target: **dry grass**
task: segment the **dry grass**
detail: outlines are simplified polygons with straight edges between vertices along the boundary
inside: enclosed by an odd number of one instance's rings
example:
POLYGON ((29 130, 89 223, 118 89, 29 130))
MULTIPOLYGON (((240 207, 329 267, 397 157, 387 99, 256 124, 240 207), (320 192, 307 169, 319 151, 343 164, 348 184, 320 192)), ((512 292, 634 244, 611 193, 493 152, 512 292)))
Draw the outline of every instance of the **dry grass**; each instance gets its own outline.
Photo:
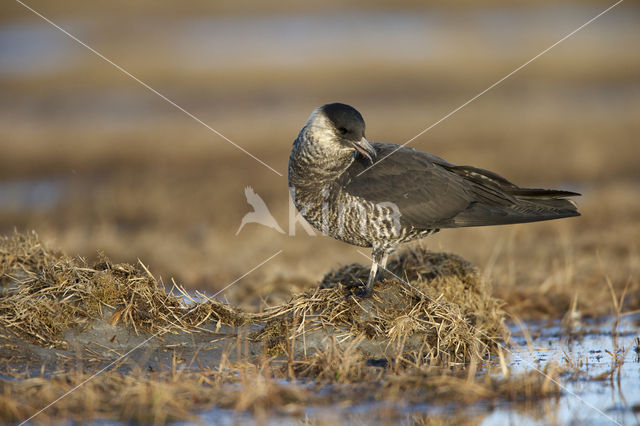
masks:
POLYGON ((0 306, 0 321, 4 329, 43 345, 67 346, 60 339, 63 332, 71 328, 89 326, 91 322, 105 317, 104 309, 110 309, 114 311, 108 321, 114 325, 121 322, 138 330, 151 333, 171 327, 183 328, 176 316, 182 307, 178 297, 168 295, 148 272, 125 264, 112 265, 106 258, 91 266, 81 259, 75 259, 46 250, 33 233, 26 235, 17 234, 12 237, 4 237, 0 244, 0 268, 2 279, 8 288, 0 306))
MULTIPOLYGON (((36 423, 44 424, 61 419, 79 421, 102 419, 145 423, 162 424, 173 421, 199 421, 194 413, 215 408, 233 410, 239 415, 247 411, 259 420, 275 415, 302 416, 308 406, 320 407, 339 404, 341 410, 361 401, 372 400, 389 400, 391 413, 397 420, 407 416, 402 411, 403 402, 414 403, 463 401, 468 404, 481 402, 523 400, 533 401, 558 395, 558 389, 554 384, 535 375, 527 374, 506 379, 490 379, 473 382, 448 374, 434 374, 415 376, 410 371, 387 375, 382 386, 368 382, 344 382, 330 389, 314 386, 305 388, 281 383, 282 374, 278 370, 262 369, 232 380, 222 378, 217 371, 189 372, 177 374, 163 373, 147 375, 124 375, 114 372, 105 373, 85 383, 80 391, 71 393, 34 419, 36 423)), ((12 380, 0 380, 0 419, 7 422, 24 420, 64 393, 83 383, 90 375, 81 373, 65 373, 49 378, 37 377, 12 380)))
POLYGON ((95 321, 106 321, 112 326, 120 324, 132 328, 134 333, 159 334, 174 332, 196 332, 199 325, 206 321, 220 321, 231 326, 240 326, 248 321, 242 313, 212 299, 189 307, 181 297, 167 293, 141 261, 138 266, 111 263, 103 254, 95 264, 89 266, 83 258, 71 258, 57 251, 49 250, 41 243, 35 233, 19 234, 0 238, 0 281, 3 285, 4 295, 0 301, 0 326, 18 337, 41 345, 68 348, 63 334, 70 329, 82 330, 91 327, 95 321))
MULTIPOLYGON (((454 255, 413 250, 404 252, 388 266, 397 277, 404 273, 405 279, 389 279, 377 285, 372 300, 360 300, 336 288, 345 285, 352 288, 354 279, 361 282, 368 276, 368 268, 354 264, 328 274, 321 283, 324 288, 296 296, 287 304, 267 310, 267 320, 283 321, 283 316, 293 331, 286 335, 302 335, 302 339, 318 330, 327 331, 342 343, 362 338, 367 340, 368 345, 360 345, 362 350, 370 344, 369 355, 379 357, 391 354, 397 360, 406 358, 445 363, 468 362, 472 356, 483 358, 494 352, 497 343, 507 340, 501 303, 491 296, 487 285, 469 263, 454 255)), ((284 339, 271 339, 272 348, 286 350, 284 339)), ((275 336, 282 336, 280 325, 274 328, 275 336)))
MULTIPOLYGON (((70 329, 83 329, 105 319, 112 327, 121 323, 132 328, 135 333, 160 334, 171 332, 197 333, 199 326, 208 323, 238 327, 261 327, 248 336, 251 341, 264 342, 266 355, 275 356, 294 351, 290 346, 298 343, 298 352, 306 354, 325 348, 327 338, 337 338, 343 345, 363 338, 362 351, 371 356, 411 357, 444 363, 466 362, 473 356, 482 358, 491 354, 496 343, 505 339, 504 317, 499 301, 491 297, 487 285, 469 264, 456 256, 411 250, 390 264, 392 268, 406 270, 407 280, 388 280, 377 287, 374 299, 362 300, 339 288, 314 290, 294 296, 288 303, 268 308, 265 312, 250 314, 211 299, 187 305, 179 297, 167 293, 144 266, 135 267, 125 264, 113 264, 104 256, 90 267, 85 261, 47 250, 33 233, 26 235, 18 234, 0 239, 0 276, 6 287, 0 306, 0 324, 3 329, 37 344, 67 348, 63 333, 70 329)), ((350 274, 366 275, 365 267, 353 265, 328 275, 324 282, 345 283, 350 274)))
MULTIPOLYGON (((5 380, 0 381, 0 417, 5 421, 23 420, 80 383, 83 391, 73 392, 45 412, 36 421, 109 419, 159 424, 174 420, 195 420, 194 412, 215 407, 251 412, 258 418, 273 414, 300 415, 308 405, 355 404, 370 400, 417 403, 426 401, 443 402, 462 399, 466 402, 505 400, 535 400, 556 394, 558 389, 530 375, 498 379, 492 374, 476 377, 477 366, 487 363, 506 334, 499 301, 490 296, 486 284, 472 267, 459 257, 416 250, 406 252, 390 264, 397 271, 404 269, 407 280, 388 280, 378 285, 373 300, 359 300, 342 287, 351 277, 365 274, 365 268, 356 264, 328 274, 324 282, 334 281, 335 288, 318 289, 294 296, 288 303, 250 314, 212 300, 187 305, 179 298, 166 293, 146 268, 112 263, 104 257, 93 266, 45 247, 34 233, 3 238, 0 242, 0 276, 6 289, 0 305, 0 332, 14 335, 3 346, 5 380), (194 336, 206 332, 207 325, 236 339, 238 354, 234 359, 232 346, 211 358, 196 350, 190 362, 180 361, 176 341, 159 341, 161 351, 174 351, 169 363, 156 365, 151 373, 145 373, 143 364, 123 372, 115 369, 92 379, 82 365, 85 352, 79 351, 72 362, 58 362, 54 370, 43 365, 38 378, 15 370, 22 365, 21 352, 37 350, 19 341, 31 342, 63 358, 69 355, 53 349, 77 347, 65 331, 91 333, 93 328, 105 320, 114 328, 127 328, 142 336, 172 332, 188 344, 194 336), (220 324, 237 327, 225 331, 220 324), (303 387, 295 386, 296 381, 308 384, 303 387), (287 385, 281 380, 296 379, 287 385)), ((105 358, 86 365, 94 370, 110 360, 105 358)))

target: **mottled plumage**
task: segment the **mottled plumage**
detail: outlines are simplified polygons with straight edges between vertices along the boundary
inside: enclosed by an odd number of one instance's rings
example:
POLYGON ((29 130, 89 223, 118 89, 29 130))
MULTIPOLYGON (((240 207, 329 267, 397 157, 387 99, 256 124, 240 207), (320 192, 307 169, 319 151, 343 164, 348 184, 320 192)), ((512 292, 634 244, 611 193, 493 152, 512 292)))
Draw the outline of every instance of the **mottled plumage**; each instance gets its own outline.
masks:
POLYGON ((360 114, 350 106, 338 103, 322 106, 313 112, 294 142, 289 161, 289 184, 294 202, 299 211, 316 229, 341 241, 360 246, 373 248, 373 264, 364 295, 370 295, 378 275, 378 265, 384 270, 388 256, 400 243, 420 238, 444 228, 508 224, 539 221, 579 215, 573 202, 564 198, 580 194, 567 191, 521 188, 492 172, 469 166, 457 166, 433 155, 410 148, 387 143, 369 143, 365 138, 365 123, 360 114))

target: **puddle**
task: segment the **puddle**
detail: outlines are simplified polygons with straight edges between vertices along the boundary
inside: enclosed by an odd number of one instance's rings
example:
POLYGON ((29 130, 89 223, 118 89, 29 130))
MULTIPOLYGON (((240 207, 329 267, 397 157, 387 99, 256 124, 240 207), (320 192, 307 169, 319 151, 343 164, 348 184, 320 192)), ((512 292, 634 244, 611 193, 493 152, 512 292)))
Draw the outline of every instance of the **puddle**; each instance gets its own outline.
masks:
MULTIPOLYGON (((640 356, 637 351, 640 314, 624 317, 618 326, 616 344, 612 338, 613 318, 583 321, 577 336, 570 336, 558 322, 548 324, 531 322, 526 325, 533 338, 529 348, 522 333, 515 327, 511 327, 513 334, 512 344, 508 349, 508 366, 512 375, 534 370, 541 372, 554 363, 565 367, 559 378, 562 389, 560 396, 534 401, 508 402, 501 399, 471 404, 453 402, 439 403, 428 398, 419 403, 409 404, 395 401, 380 401, 360 399, 355 394, 352 401, 346 396, 345 404, 299 406, 292 415, 265 413, 268 418, 262 419, 244 411, 216 408, 194 413, 202 423, 231 424, 298 424, 302 421, 334 424, 378 424, 399 423, 408 424, 431 419, 460 419, 482 424, 637 424, 640 419, 640 356), (610 378, 605 374, 613 369, 613 353, 625 359, 617 374, 610 378)), ((25 359, 13 357, 16 372, 31 368, 33 376, 39 376, 41 366, 47 365, 47 371, 53 371, 62 356, 70 357, 76 351, 79 355, 83 348, 90 348, 96 356, 108 358, 121 353, 128 353, 127 360, 116 368, 124 374, 141 366, 150 371, 161 371, 171 364, 176 351, 180 352, 179 358, 189 360, 198 352, 199 363, 191 365, 179 364, 178 370, 197 369, 201 362, 204 366, 215 367, 222 356, 223 347, 218 342, 238 330, 224 325, 219 328, 212 324, 208 333, 186 336, 182 333, 167 334, 157 338, 138 336, 125 327, 115 327, 107 322, 113 313, 105 310, 105 320, 96 322, 90 329, 71 331, 64 337, 71 344, 67 351, 42 347, 12 340, 12 355, 21 354, 25 359)), ((279 385, 311 392, 336 392, 334 387, 313 388, 313 382, 290 382, 283 379, 278 381, 279 385)), ((88 424, 123 424, 118 422, 95 421, 88 424)), ((225 390, 230 391, 239 384, 225 384, 225 390)), ((188 297, 198 298, 197 294, 188 294, 184 302, 193 303, 188 297)), ((249 357, 254 353, 250 345, 244 349, 249 357)), ((100 368, 100 364, 90 367, 94 372, 100 368)), ((487 373, 479 372, 479 378, 487 373)))
POLYGON ((37 179, 33 180, 20 180, 0 182, 0 210, 9 211, 21 211, 34 210, 45 211, 54 208, 59 204, 66 189, 66 184, 63 180, 47 179, 37 179))
MULTIPOLYGON (((399 419, 403 424, 417 419, 434 416, 448 417, 467 414, 469 418, 481 420, 480 424, 490 425, 497 424, 548 424, 552 421, 558 424, 639 424, 640 390, 640 359, 636 351, 639 315, 623 319, 618 329, 619 334, 618 341, 619 354, 625 353, 626 357, 620 371, 620 378, 593 380, 598 376, 612 369, 612 358, 607 352, 614 352, 611 334, 613 319, 585 324, 586 333, 580 338, 568 339, 559 325, 526 324, 533 336, 533 351, 530 352, 521 333, 514 327, 514 338, 509 366, 513 374, 537 369, 543 371, 551 361, 566 366, 568 358, 573 362, 583 362, 579 373, 574 378, 570 372, 561 374, 562 394, 559 398, 530 403, 524 408, 516 403, 499 402, 488 404, 474 404, 462 407, 457 404, 435 404, 427 403, 404 407, 391 407, 407 416, 399 419)), ((333 419, 342 423, 386 424, 383 412, 391 406, 387 402, 373 402, 345 407, 310 407, 306 409, 303 418, 312 420, 333 419)), ((229 410, 214 409, 198 415, 204 423, 216 420, 222 424, 247 423, 258 423, 252 417, 229 410)), ((290 417, 278 417, 267 420, 266 424, 299 424, 290 417)))
MULTIPOLYGON (((554 404, 554 418, 561 424, 605 424, 609 423, 636 424, 640 421, 640 357, 637 351, 640 316, 623 318, 618 329, 618 356, 625 356, 619 377, 616 373, 612 378, 594 379, 610 371, 614 365, 612 354, 616 352, 612 338, 612 330, 613 318, 603 322, 585 322, 582 326, 585 336, 572 338, 566 336, 559 324, 547 327, 536 324, 529 324, 530 330, 535 337, 533 341, 533 351, 527 350, 525 340, 521 334, 515 336, 514 340, 517 345, 512 350, 510 367, 514 373, 535 369, 544 370, 545 366, 554 361, 563 365, 578 363, 580 372, 573 377, 568 373, 560 377, 564 395, 554 404)), ((530 418, 507 406, 497 408, 485 419, 486 424, 502 424, 509 423, 518 424, 532 422, 530 418)))
MULTIPOLYGON (((67 71, 76 66, 83 53, 76 43, 44 22, 34 21, 18 21, 13 23, 4 23, 0 29, 0 73, 7 76, 18 77, 43 75, 67 71)), ((73 27, 77 36, 83 39, 85 35, 79 28, 78 23, 58 22, 63 27, 73 27)))

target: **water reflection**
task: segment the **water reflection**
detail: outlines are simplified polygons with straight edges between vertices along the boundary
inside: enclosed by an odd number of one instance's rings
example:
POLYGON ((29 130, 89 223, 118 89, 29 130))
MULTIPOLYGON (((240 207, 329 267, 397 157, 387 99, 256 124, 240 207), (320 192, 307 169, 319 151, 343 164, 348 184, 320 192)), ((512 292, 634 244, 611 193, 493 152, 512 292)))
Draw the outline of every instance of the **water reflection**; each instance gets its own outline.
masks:
POLYGON ((22 211, 45 210, 52 209, 58 205, 63 195, 66 188, 66 184, 63 180, 45 179, 36 179, 32 180, 20 180, 0 182, 0 210, 9 211, 22 211))

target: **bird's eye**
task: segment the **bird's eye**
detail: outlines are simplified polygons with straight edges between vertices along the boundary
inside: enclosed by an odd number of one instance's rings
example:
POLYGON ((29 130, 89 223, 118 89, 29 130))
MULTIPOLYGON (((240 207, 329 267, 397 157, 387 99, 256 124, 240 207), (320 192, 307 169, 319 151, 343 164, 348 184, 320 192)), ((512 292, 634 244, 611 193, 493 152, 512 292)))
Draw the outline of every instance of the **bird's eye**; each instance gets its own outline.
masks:
POLYGON ((340 134, 344 135, 348 133, 348 130, 346 128, 342 127, 341 126, 338 130, 340 134))

